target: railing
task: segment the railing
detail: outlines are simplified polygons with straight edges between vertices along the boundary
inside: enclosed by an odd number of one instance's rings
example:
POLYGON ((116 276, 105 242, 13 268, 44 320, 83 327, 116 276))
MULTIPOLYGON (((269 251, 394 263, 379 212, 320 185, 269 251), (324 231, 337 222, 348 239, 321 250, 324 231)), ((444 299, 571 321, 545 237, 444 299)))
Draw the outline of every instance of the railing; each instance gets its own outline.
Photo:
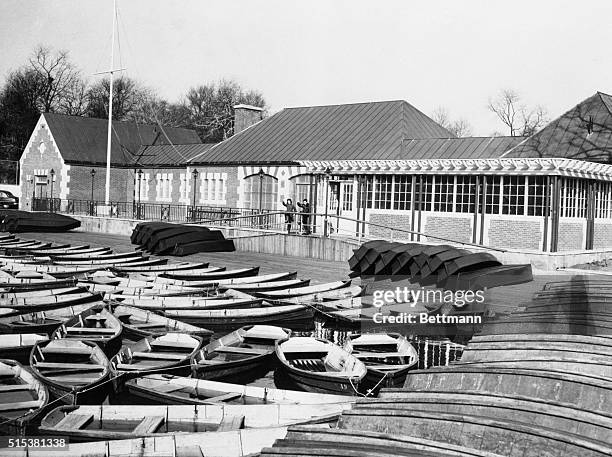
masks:
POLYGON ((371 238, 407 241, 422 241, 423 237, 429 241, 433 241, 486 249, 505 253, 506 250, 424 233, 351 218, 334 214, 291 212, 279 211, 207 206, 198 206, 135 202, 111 202, 107 205, 100 201, 47 199, 34 199, 33 205, 34 211, 50 211, 68 214, 112 217, 132 219, 204 224, 230 227, 256 229, 277 232, 286 232, 304 234, 320 234, 326 237, 336 237, 352 239, 361 242, 371 238), (377 228, 381 234, 371 237, 355 230, 341 229, 339 220, 347 221, 352 227, 367 227, 367 233, 372 233, 371 228, 377 228), (288 215, 293 216, 291 221, 286 220, 288 215), (388 231, 388 236, 383 235, 388 231))

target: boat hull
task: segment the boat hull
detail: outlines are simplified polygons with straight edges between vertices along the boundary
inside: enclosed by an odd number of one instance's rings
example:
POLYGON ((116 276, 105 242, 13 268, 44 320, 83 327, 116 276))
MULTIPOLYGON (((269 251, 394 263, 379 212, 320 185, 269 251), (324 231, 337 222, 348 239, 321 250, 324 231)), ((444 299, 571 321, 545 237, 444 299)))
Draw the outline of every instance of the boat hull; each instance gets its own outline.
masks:
POLYGON ((272 367, 275 359, 273 351, 269 354, 252 357, 245 359, 221 363, 214 365, 202 365, 192 361, 192 377, 200 379, 211 380, 226 380, 234 382, 251 382, 265 375, 272 367))
POLYGON ((343 395, 359 395, 359 391, 362 380, 354 378, 343 378, 328 376, 321 374, 294 370, 283 364, 283 372, 291 382, 301 389, 308 392, 321 393, 331 393, 343 395))

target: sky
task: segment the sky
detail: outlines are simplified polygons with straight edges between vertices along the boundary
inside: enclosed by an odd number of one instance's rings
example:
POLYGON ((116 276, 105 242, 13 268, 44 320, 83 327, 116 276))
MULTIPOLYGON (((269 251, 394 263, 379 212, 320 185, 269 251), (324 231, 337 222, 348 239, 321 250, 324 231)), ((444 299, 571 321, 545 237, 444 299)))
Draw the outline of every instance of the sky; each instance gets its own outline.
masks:
MULTIPOLYGON (((428 115, 438 107, 445 107, 452 119, 465 118, 472 126, 473 134, 483 136, 505 131, 503 126, 487 108, 488 100, 504 88, 518 92, 527 106, 543 105, 553 119, 597 91, 611 93, 612 1, 592 0, 587 3, 561 0, 464 1, 262 0, 117 0, 118 18, 115 67, 125 67, 127 76, 136 78, 170 101, 177 101, 190 87, 224 78, 233 79, 246 88, 262 91, 272 113, 287 107, 404 99, 428 115)), ((92 74, 110 68, 113 0, 0 0, 0 83, 11 70, 25 64, 33 49, 39 44, 69 51, 72 60, 90 80, 101 77, 92 74)))

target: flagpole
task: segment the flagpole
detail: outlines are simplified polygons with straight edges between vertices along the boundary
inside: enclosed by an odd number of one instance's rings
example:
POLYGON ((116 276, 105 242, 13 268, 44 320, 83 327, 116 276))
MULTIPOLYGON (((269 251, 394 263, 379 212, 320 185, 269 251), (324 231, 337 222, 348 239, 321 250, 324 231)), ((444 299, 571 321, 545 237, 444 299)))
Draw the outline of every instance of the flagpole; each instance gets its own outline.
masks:
POLYGON ((109 93, 109 104, 108 121, 107 144, 106 180, 105 183, 105 205, 109 205, 110 201, 110 182, 111 160, 111 142, 113 102, 113 76, 114 54, 114 47, 116 23, 116 0, 113 0, 113 10, 111 48, 111 57, 109 93))

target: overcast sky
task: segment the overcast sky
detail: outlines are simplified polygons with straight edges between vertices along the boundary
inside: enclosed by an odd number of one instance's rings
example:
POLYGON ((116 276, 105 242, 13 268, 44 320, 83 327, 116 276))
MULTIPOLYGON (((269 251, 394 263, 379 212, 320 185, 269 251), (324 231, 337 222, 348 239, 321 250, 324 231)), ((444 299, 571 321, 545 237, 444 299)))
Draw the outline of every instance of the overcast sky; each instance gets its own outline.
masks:
MULTIPOLYGON (((598 90, 612 93, 612 27, 612 3, 608 0, 574 1, 407 1, 378 1, 198 0, 118 0, 121 65, 128 67, 127 75, 139 79, 169 100, 176 100, 191 86, 224 78, 233 78, 246 87, 262 91, 273 112, 286 107, 404 99, 429 115, 438 106, 446 106, 452 118, 466 117, 477 136, 505 130, 486 107, 488 98, 503 88, 511 88, 523 95, 527 104, 543 104, 553 118, 598 90)), ((0 0, 0 77, 23 64, 38 43, 70 51, 71 59, 88 75, 109 68, 112 9, 112 0, 0 0)))

